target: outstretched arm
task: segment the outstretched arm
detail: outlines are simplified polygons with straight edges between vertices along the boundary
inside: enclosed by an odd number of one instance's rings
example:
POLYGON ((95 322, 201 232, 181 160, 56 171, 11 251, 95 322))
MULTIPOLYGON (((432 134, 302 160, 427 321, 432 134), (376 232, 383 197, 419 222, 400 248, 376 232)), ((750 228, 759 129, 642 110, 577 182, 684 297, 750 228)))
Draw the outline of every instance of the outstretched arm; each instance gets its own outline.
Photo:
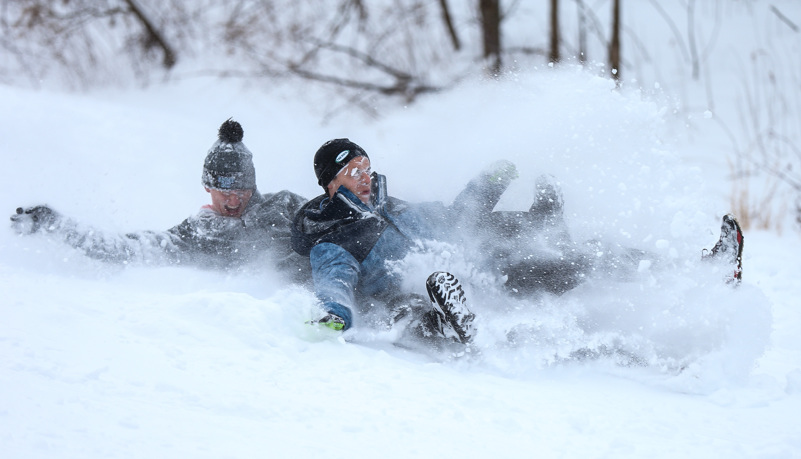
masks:
POLYGON ((103 261, 122 264, 132 262, 157 263, 166 263, 178 261, 180 252, 179 247, 181 243, 179 236, 170 232, 161 232, 145 231, 121 235, 107 233, 65 217, 46 205, 40 205, 27 208, 18 208, 15 214, 11 216, 12 229, 20 234, 46 233, 58 238, 67 244, 83 252, 89 257, 103 261))

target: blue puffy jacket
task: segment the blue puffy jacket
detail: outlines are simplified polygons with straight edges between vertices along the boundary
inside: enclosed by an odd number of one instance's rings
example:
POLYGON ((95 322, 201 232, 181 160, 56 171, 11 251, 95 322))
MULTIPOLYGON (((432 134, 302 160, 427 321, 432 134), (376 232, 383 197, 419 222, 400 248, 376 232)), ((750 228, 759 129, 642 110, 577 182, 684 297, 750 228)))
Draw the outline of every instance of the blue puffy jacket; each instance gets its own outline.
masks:
POLYGON ((364 204, 353 193, 341 186, 332 199, 322 195, 310 201, 296 214, 292 236, 293 247, 300 255, 309 255, 316 294, 326 311, 343 318, 347 330, 353 323, 353 309, 360 305, 369 307, 369 298, 385 301, 400 293, 400 279, 387 269, 387 261, 402 260, 416 244, 427 239, 439 239, 443 237, 442 231, 449 216, 449 209, 441 203, 412 204, 390 197, 383 204, 374 207, 364 204))
POLYGON ((544 228, 539 216, 526 212, 493 212, 494 208, 511 181, 517 174, 513 164, 503 161, 494 164, 470 181, 449 207, 439 202, 413 204, 389 197, 372 206, 365 205, 352 193, 342 186, 332 198, 322 195, 310 201, 296 214, 292 230, 292 246, 297 253, 310 258, 315 291, 325 310, 344 319, 346 329, 353 324, 353 310, 358 307, 370 309, 374 299, 384 302, 402 294, 400 280, 387 267, 387 261, 402 260, 414 246, 425 240, 435 240, 477 247, 477 266, 507 277, 506 286, 510 292, 527 294, 543 291, 561 293, 575 286, 582 278, 589 265, 584 254, 576 250, 566 233, 558 230, 558 237, 544 228), (549 246, 546 252, 536 248, 542 232, 549 246))

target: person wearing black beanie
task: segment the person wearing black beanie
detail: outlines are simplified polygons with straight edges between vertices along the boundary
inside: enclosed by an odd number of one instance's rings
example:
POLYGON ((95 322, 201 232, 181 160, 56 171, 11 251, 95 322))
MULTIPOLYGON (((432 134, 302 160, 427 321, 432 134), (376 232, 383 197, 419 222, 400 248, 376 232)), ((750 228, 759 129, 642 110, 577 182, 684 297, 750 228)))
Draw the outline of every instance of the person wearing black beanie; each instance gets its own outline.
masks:
POLYGON ((363 148, 346 138, 337 138, 324 143, 314 155, 314 172, 324 193, 306 204, 296 215, 293 227, 293 247, 297 253, 310 258, 316 294, 324 311, 323 316, 309 322, 338 330, 346 330, 369 315, 390 326, 404 318, 403 332, 416 342, 420 340, 434 346, 454 346, 463 350, 471 345, 473 333, 472 323, 474 316, 468 309, 462 287, 454 275, 444 272, 434 272, 425 283, 434 306, 421 296, 403 289, 398 275, 388 269, 386 261, 400 260, 422 239, 439 239, 448 217, 448 210, 439 202, 428 206, 419 206, 386 196, 384 176, 371 172, 370 158, 363 148), (386 314, 377 311, 385 309, 386 314))
MULTIPOLYGON (((321 309, 320 315, 308 323, 342 331, 358 326, 396 329, 402 345, 430 347, 460 355, 472 352, 475 316, 468 307, 464 290, 456 276, 444 271, 433 272, 425 282, 428 299, 411 290, 398 266, 410 254, 425 250, 430 241, 433 248, 466 249, 484 275, 503 277, 503 287, 513 296, 563 293, 577 286, 595 271, 639 269, 640 261, 652 255, 640 250, 628 249, 600 258, 607 251, 593 243, 573 243, 564 220, 562 195, 558 182, 552 176, 541 176, 535 183, 534 201, 528 211, 494 211, 495 206, 517 173, 515 165, 507 161, 497 161, 472 180, 449 206, 439 202, 409 203, 386 195, 384 176, 370 172, 371 162, 364 149, 345 137, 325 142, 314 155, 314 169, 318 182, 326 192, 305 204, 296 215, 292 229, 292 247, 298 254, 309 258, 315 290, 321 309)), ((721 229, 721 239, 706 258, 723 263, 734 284, 740 281, 743 234, 733 217, 726 216, 721 229)))
POLYGON ((364 157, 370 159, 365 150, 358 145, 346 138, 338 138, 324 143, 316 152, 314 158, 314 169, 319 185, 323 187, 325 193, 329 193, 328 186, 340 171, 354 159, 358 157, 364 157))

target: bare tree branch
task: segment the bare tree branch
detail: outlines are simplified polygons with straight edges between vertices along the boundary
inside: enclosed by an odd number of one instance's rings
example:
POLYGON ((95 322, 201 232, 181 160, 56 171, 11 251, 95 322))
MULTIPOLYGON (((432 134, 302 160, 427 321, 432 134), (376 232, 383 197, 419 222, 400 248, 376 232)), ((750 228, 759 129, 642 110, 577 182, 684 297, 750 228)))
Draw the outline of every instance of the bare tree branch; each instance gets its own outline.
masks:
POLYGON ((691 56, 692 73, 692 77, 694 80, 698 80, 700 75, 700 66, 695 35, 695 0, 689 0, 687 6, 687 31, 689 48, 691 56))
POLYGON ((141 22, 147 33, 148 38, 147 45, 156 45, 162 49, 164 53, 163 65, 167 69, 172 68, 178 60, 174 51, 161 34, 156 28, 136 2, 135 0, 124 0, 136 18, 141 22))
POLYGON ((799 32, 799 27, 773 5, 771 5, 770 10, 783 22, 787 25, 795 32, 799 32))
POLYGON ((440 91, 442 88, 424 84, 408 73, 389 66, 380 62, 370 55, 356 49, 332 43, 317 41, 317 49, 326 49, 337 53, 344 54, 360 61, 367 67, 376 69, 394 78, 394 84, 379 84, 345 77, 329 75, 320 72, 302 68, 302 64, 286 63, 287 68, 293 73, 307 79, 357 89, 375 92, 385 95, 401 95, 408 101, 413 101, 418 95, 440 91))
POLYGON ((443 20, 445 24, 452 42, 454 49, 458 52, 461 48, 460 40, 454 27, 447 0, 438 0, 441 8, 443 20))
POLYGON ((378 69, 400 80, 409 80, 413 78, 410 74, 391 67, 380 62, 371 55, 353 48, 344 46, 329 42, 317 42, 318 49, 326 49, 347 55, 360 61, 369 67, 378 69))

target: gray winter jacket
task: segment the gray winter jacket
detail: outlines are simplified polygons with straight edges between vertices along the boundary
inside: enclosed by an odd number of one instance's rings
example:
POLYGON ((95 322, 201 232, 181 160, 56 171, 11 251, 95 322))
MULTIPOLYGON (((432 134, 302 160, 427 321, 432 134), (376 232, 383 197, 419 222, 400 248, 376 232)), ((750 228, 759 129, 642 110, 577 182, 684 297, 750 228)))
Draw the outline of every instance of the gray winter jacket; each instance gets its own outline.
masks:
POLYGON ((291 274, 296 280, 304 280, 309 278, 308 260, 295 254, 291 247, 291 226, 295 212, 307 201, 302 197, 286 190, 275 193, 260 194, 255 192, 240 218, 222 216, 205 205, 198 214, 165 231, 142 231, 123 234, 112 234, 100 231, 64 217, 45 207, 49 215, 39 216, 41 221, 25 222, 26 213, 37 214, 29 210, 12 217, 13 226, 20 233, 43 231, 59 237, 66 243, 93 258, 108 262, 124 264, 134 263, 162 265, 178 264, 223 269, 238 267, 256 261, 269 262, 279 269, 291 274))

